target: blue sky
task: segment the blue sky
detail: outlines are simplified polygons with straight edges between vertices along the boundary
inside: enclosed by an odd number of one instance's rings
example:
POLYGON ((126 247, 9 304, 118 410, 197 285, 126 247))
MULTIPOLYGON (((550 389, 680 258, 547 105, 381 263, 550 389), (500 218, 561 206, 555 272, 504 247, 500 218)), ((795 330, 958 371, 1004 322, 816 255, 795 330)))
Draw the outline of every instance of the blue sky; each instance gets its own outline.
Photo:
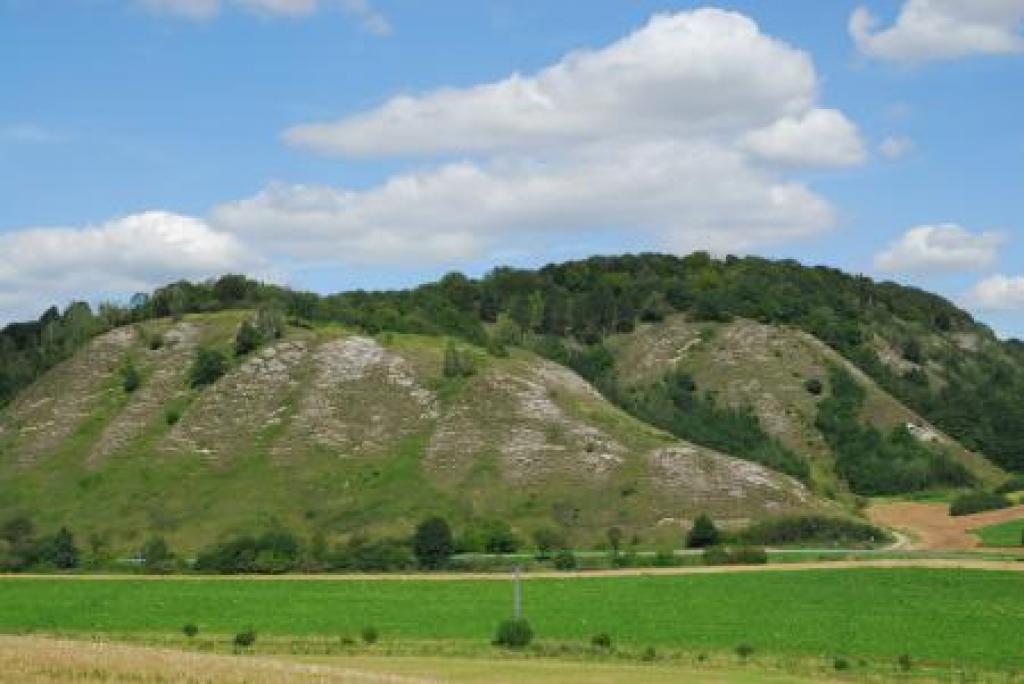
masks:
POLYGON ((179 277, 196 278, 238 270, 325 292, 413 284, 456 268, 475 275, 503 262, 525 266, 607 252, 697 249, 791 257, 933 289, 966 306, 1003 335, 1024 336, 1024 0, 886 0, 687 3, 632 0, 573 2, 330 0, 0 0, 0 250, 0 321, 31 317, 50 302, 117 297, 179 277))

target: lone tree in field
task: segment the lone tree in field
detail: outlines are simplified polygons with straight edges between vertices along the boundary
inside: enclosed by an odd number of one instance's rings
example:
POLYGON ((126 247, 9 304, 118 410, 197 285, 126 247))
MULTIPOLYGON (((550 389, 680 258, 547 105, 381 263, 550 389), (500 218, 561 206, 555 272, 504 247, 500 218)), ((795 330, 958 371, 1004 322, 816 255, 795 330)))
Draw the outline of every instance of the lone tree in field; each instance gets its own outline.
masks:
POLYGON ((421 567, 433 570, 443 567, 454 553, 455 546, 451 530, 447 522, 442 517, 433 517, 425 520, 418 525, 413 536, 413 551, 421 567))
POLYGON ((711 518, 706 514, 700 514, 696 519, 686 539, 686 546, 689 548, 704 548, 716 545, 720 539, 720 535, 711 518))

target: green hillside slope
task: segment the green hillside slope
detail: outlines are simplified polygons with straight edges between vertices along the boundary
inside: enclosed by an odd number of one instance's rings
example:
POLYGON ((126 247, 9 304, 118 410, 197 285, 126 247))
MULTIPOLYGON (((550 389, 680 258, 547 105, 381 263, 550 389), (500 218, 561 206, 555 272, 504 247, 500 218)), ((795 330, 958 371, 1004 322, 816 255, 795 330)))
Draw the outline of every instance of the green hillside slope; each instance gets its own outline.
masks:
POLYGON ((735 522, 780 511, 836 505, 851 511, 855 495, 898 494, 938 488, 994 485, 1024 466, 1024 342, 1002 340, 946 300, 926 292, 787 261, 696 255, 681 258, 663 255, 600 257, 530 271, 499 268, 477 281, 456 273, 412 290, 315 295, 228 275, 206 283, 179 282, 133 298, 130 307, 71 305, 0 333, 0 512, 28 510, 50 525, 72 518, 125 544, 148 529, 160 530, 186 546, 275 520, 309 530, 402 532, 424 512, 442 512, 460 521, 497 515, 511 520, 523 534, 536 525, 559 524, 573 539, 590 544, 609 524, 648 534, 677 527, 701 509, 735 522), (209 387, 191 388, 185 375, 199 349, 215 346, 230 352, 236 331, 254 312, 290 322, 285 337, 232 363, 231 372, 209 387), (456 339, 469 374, 445 350, 456 339), (123 390, 132 373, 142 380, 134 393, 123 390))
POLYGON ((616 358, 615 369, 619 382, 627 388, 648 386, 661 381, 668 372, 682 372, 693 378, 696 387, 713 394, 717 403, 736 409, 749 408, 767 433, 810 462, 812 479, 820 491, 831 492, 846 485, 843 471, 837 472, 834 451, 818 424, 821 402, 830 395, 829 379, 833 369, 842 369, 864 390, 864 400, 857 419, 866 427, 878 429, 884 435, 907 427, 918 442, 938 453, 946 453, 954 463, 962 464, 979 483, 991 485, 1005 479, 1005 473, 986 459, 968 450, 891 396, 859 368, 813 336, 794 328, 767 325, 741 318, 726 322, 695 322, 682 315, 673 315, 660 322, 639 324, 633 332, 611 336, 608 343, 616 358), (822 390, 813 392, 813 383, 820 383, 822 390))
POLYGON ((319 531, 331 536, 404 534, 423 516, 440 512, 460 527, 473 519, 507 519, 524 536, 540 526, 556 526, 581 545, 594 544, 613 524, 650 541, 661 534, 676 538, 695 515, 706 510, 728 525, 784 512, 827 509, 798 482, 759 466, 681 441, 642 423, 614 407, 574 372, 522 350, 500 359, 467 345, 460 350, 475 370, 467 377, 444 377, 445 339, 394 333, 372 337, 335 326, 289 327, 284 337, 236 360, 228 373, 210 386, 192 389, 186 380, 189 366, 199 347, 230 347, 235 331, 251 312, 227 311, 156 320, 103 333, 19 395, 0 417, 0 519, 29 512, 43 529, 70 524, 82 538, 100 537, 116 549, 134 549, 153 531, 165 535, 176 548, 195 549, 225 534, 255 531, 278 523, 308 535, 319 531), (121 371, 129 362, 140 371, 140 388, 126 393, 121 371))

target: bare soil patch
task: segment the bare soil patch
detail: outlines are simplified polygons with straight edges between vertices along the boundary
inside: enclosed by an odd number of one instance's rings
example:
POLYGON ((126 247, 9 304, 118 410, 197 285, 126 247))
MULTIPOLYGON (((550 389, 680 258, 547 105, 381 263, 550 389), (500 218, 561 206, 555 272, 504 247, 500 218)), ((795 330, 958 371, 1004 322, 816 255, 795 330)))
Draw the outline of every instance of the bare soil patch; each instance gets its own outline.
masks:
MULTIPOLYGON (((955 517, 948 515, 948 505, 943 503, 890 502, 873 505, 867 511, 868 517, 876 524, 907 533, 912 537, 907 548, 914 550, 970 550, 980 547, 980 540, 969 531, 994 524, 1024 518, 1024 504, 1005 509, 955 517)), ((1003 550, 1011 552, 1019 552, 1013 549, 1003 550)))

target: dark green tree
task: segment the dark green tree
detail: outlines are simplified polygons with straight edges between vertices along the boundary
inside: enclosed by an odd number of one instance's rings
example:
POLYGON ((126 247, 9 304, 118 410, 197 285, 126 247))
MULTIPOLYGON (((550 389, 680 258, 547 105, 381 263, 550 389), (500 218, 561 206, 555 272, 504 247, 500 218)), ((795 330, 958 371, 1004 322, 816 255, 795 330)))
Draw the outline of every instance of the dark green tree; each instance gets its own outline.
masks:
POLYGON ((446 520, 440 517, 435 516, 422 521, 417 527, 413 536, 413 552, 420 566, 429 570, 435 570, 445 566, 454 552, 454 543, 451 530, 446 520))
POLYGON ((718 530, 710 517, 706 514, 701 514, 695 520, 691 529, 686 538, 686 548, 705 548, 716 545, 720 539, 720 535, 718 530))

